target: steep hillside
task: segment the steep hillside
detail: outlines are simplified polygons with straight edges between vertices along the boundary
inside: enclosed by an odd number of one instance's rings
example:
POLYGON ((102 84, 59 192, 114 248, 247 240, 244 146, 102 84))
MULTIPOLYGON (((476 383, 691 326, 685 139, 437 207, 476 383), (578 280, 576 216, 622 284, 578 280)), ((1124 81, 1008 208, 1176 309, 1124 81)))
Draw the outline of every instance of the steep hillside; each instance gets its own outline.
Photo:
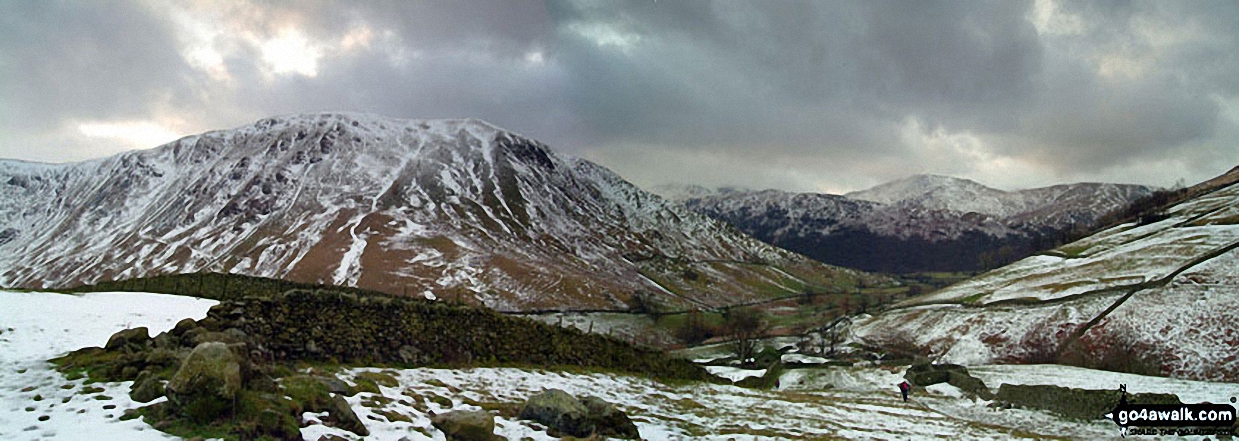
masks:
POLYGON ((1039 255, 1033 256, 938 292, 907 300, 896 309, 857 325, 859 338, 868 344, 895 350, 908 350, 967 364, 1056 362, 1185 378, 1235 381, 1239 379, 1239 293, 1239 190, 1232 179, 1219 179, 1188 190, 1195 196, 1166 208, 1161 219, 1144 224, 1126 223, 1039 255))
POLYGON ((638 189, 603 167, 580 159, 564 157, 537 142, 477 120, 410 121, 355 114, 315 114, 264 119, 252 125, 188 137, 161 147, 81 163, 52 165, 0 160, 0 285, 32 288, 57 287, 160 274, 212 271, 368 288, 388 292, 476 301, 501 309, 574 308, 627 308, 637 293, 648 293, 671 306, 716 306, 854 282, 859 273, 827 267, 752 239, 727 226, 638 189))
POLYGON ((1069 230, 1090 227, 1101 215, 1150 193, 1146 186, 1082 183, 1008 192, 990 188, 972 181, 938 176, 917 176, 842 196, 810 193, 799 194, 776 191, 720 191, 711 193, 698 189, 686 193, 685 204, 693 210, 727 222, 764 241, 831 264, 873 271, 903 273, 929 271, 975 271, 1007 263, 1048 246, 1069 230))

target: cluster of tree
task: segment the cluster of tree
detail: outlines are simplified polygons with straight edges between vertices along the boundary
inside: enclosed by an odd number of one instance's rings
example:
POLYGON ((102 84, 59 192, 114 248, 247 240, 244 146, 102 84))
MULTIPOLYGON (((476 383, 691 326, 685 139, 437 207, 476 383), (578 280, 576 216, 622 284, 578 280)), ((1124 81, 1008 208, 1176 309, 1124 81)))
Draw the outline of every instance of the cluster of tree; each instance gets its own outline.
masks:
POLYGON ((1189 195, 1188 189, 1184 188, 1159 190, 1134 201, 1125 207, 1110 212, 1100 217, 1097 223, 1098 227, 1105 228, 1122 223, 1137 222, 1143 225, 1166 218, 1165 209, 1186 199, 1189 195))

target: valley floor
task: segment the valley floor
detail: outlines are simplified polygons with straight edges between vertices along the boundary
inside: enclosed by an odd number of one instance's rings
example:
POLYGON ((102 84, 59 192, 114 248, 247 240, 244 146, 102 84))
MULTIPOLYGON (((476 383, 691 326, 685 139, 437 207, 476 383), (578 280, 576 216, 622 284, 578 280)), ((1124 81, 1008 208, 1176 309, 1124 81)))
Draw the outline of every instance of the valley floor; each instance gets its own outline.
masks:
MULTIPOLYGON (((340 377, 350 381, 361 372, 384 372, 398 379, 397 387, 380 386, 380 394, 360 393, 347 399, 370 431, 369 440, 444 440, 444 435, 430 425, 429 415, 452 409, 496 409, 496 433, 508 439, 554 440, 546 432, 511 416, 511 410, 533 393, 556 387, 576 396, 593 395, 614 403, 633 418, 645 440, 700 439, 999 439, 1118 439, 1118 428, 1108 420, 1069 421, 1038 411, 990 408, 987 402, 964 398, 952 386, 938 385, 913 395, 911 402, 901 402, 895 385, 901 381, 902 368, 837 367, 789 370, 781 377, 779 390, 762 391, 725 385, 684 383, 666 384, 639 377, 597 373, 569 373, 509 368, 379 370, 371 367, 341 370, 340 377)), ((173 439, 140 420, 118 421, 125 409, 139 406, 128 398, 129 382, 85 385, 82 379, 70 380, 53 370, 47 359, 83 346, 102 346, 113 332, 127 327, 148 326, 152 335, 172 327, 180 318, 202 318, 214 301, 157 294, 109 293, 73 295, 0 291, 0 434, 0 440, 64 439, 117 440, 173 439)), ((1239 394, 1238 384, 1181 381, 1056 366, 979 366, 971 370, 995 390, 1000 383, 1051 384, 1102 389, 1125 383, 1132 392, 1151 391, 1177 393, 1186 401, 1223 401, 1239 394)), ((313 423, 301 431, 308 441, 330 434, 358 440, 352 433, 313 423)))

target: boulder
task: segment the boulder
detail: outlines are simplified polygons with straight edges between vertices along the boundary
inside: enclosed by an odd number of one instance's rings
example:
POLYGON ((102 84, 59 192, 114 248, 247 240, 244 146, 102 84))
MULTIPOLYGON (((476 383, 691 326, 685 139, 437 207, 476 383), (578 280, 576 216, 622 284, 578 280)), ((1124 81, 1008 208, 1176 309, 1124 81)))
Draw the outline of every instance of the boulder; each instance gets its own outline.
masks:
POLYGON ((579 401, 586 406, 589 420, 595 427, 598 435, 624 439, 640 439, 640 435, 637 427, 625 413, 617 408, 612 404, 596 397, 586 396, 579 401))
POLYGON ((165 388, 166 395, 176 408, 183 414, 196 421, 211 421, 221 416, 231 414, 237 397, 243 386, 241 359, 222 342, 206 342, 196 346, 182 364, 165 388))
POLYGON ((148 371, 142 371, 138 375, 131 388, 130 395, 133 400, 140 403, 147 403, 156 399, 164 395, 164 383, 157 378, 148 371))
POLYGON ((368 430, 361 421, 346 400, 339 395, 333 395, 328 407, 328 412, 334 420, 335 426, 354 433, 360 436, 369 436, 368 430))
POLYGON ((493 416, 484 411, 453 411, 431 417, 432 425, 442 431, 449 441, 490 441, 504 438, 494 435, 495 426, 493 416))
POLYGON ((565 434, 577 437, 585 437, 593 433, 595 426, 589 421, 588 410, 584 404, 564 391, 556 389, 549 389, 528 399, 520 411, 519 418, 538 422, 565 434))
POLYGON ((186 332, 199 326, 195 320, 188 318, 179 321, 170 332, 171 336, 176 336, 178 337, 184 335, 186 332))
POLYGON ((111 336, 105 346, 106 350, 119 350, 127 348, 140 348, 147 343, 150 339, 148 328, 144 327, 138 327, 117 332, 111 336))

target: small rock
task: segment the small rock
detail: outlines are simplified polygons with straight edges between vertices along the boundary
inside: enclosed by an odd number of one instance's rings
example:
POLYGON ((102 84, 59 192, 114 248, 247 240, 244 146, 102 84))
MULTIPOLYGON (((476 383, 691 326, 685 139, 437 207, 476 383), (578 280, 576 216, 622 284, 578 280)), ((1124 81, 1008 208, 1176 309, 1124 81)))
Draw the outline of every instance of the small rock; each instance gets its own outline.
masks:
POLYGON ((637 427, 625 413, 612 404, 596 397, 586 396, 580 400, 587 408, 590 421, 594 424, 599 435, 625 439, 640 439, 640 435, 637 427))
POLYGON ((451 441, 489 441, 503 438, 493 435, 495 427, 493 416, 483 411, 453 411, 434 416, 431 420, 433 426, 444 432, 447 439, 451 441))
POLYGON ((133 346, 139 347, 147 342, 150 338, 148 328, 144 327, 137 327, 139 328, 128 329, 117 332, 111 336, 105 346, 106 350, 117 350, 133 346))
POLYGON ((333 395, 329 405, 328 411, 336 423, 336 427, 349 431, 361 436, 368 436, 369 432, 348 403, 339 395, 333 395))
POLYGON ((189 318, 185 318, 178 322, 170 332, 171 335, 176 336, 181 336, 191 329, 198 328, 198 323, 194 320, 189 318))
POLYGON ((562 390, 550 389, 530 397, 519 413, 519 418, 539 422, 559 431, 575 437, 587 437, 594 431, 594 425, 589 421, 587 408, 578 400, 562 390))
POLYGON ((135 419, 140 416, 138 409, 126 409, 123 413, 119 418, 119 420, 124 421, 135 419))

